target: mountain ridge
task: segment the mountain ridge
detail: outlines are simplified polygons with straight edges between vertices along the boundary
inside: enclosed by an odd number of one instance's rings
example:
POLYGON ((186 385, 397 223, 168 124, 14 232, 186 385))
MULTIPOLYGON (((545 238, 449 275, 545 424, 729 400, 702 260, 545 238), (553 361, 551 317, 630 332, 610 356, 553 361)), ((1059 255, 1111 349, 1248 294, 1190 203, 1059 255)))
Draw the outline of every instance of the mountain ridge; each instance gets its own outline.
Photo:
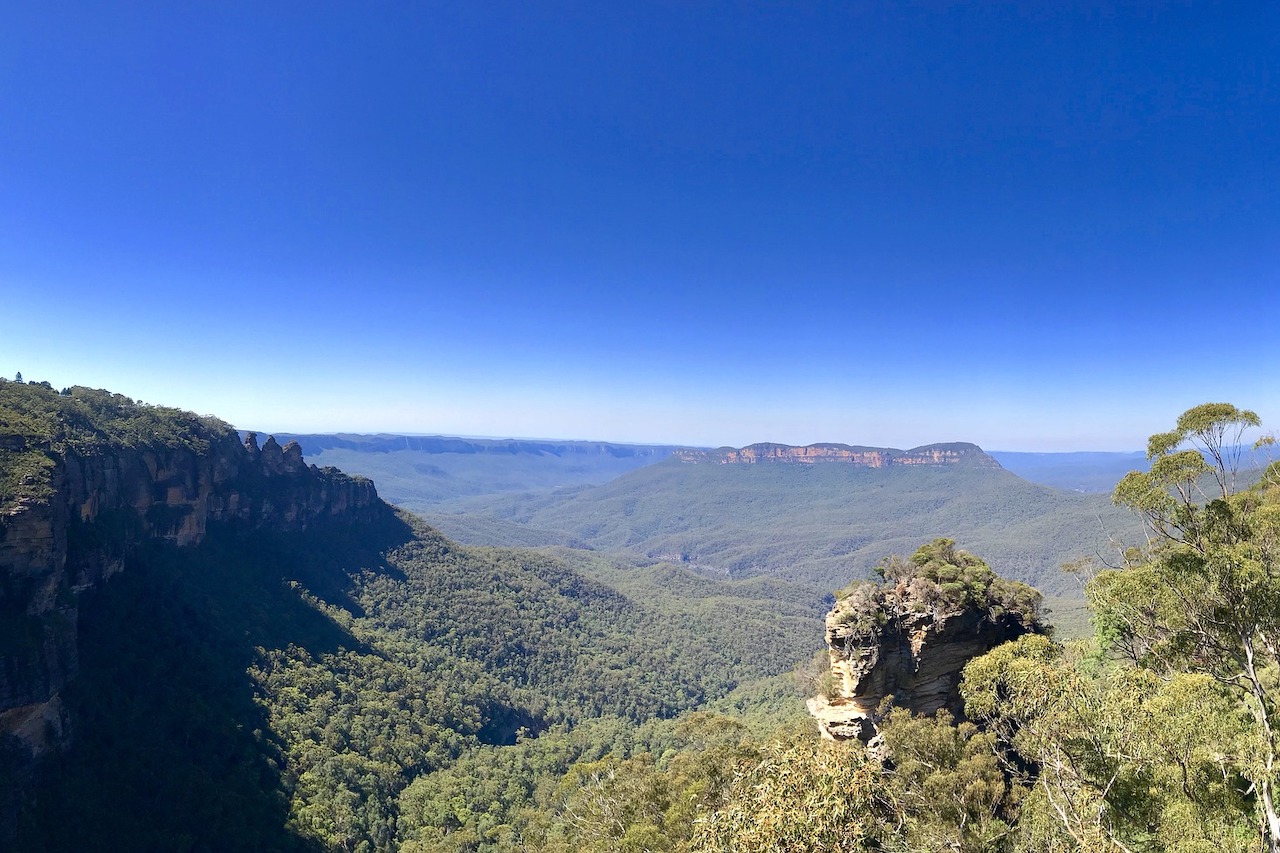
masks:
POLYGON ((974 465, 1000 468, 999 462, 976 445, 968 442, 933 443, 906 450, 823 442, 800 446, 771 442, 759 442, 740 448, 727 447, 709 451, 678 449, 671 455, 683 462, 694 464, 705 462, 728 464, 790 463, 795 464, 843 463, 872 468, 881 468, 893 465, 974 465))
POLYGON ((601 441, 453 436, 441 434, 357 433, 292 433, 275 431, 280 442, 298 441, 309 460, 373 478, 388 501, 420 512, 488 493, 552 490, 574 485, 597 484, 674 456, 691 463, 759 461, 761 448, 815 448, 811 459, 784 459, 781 449, 764 461, 824 462, 845 461, 829 450, 881 454, 881 462, 931 449, 962 449, 991 468, 990 459, 1027 481, 1075 492, 1107 494, 1128 471, 1147 468, 1146 452, 1060 451, 1033 452, 986 450, 971 442, 936 442, 904 450, 831 441, 800 445, 765 440, 741 447, 724 446, 716 448, 669 444, 641 444, 601 441), (732 453, 757 459, 727 459, 732 453))
POLYGON ((350 433, 276 433, 282 441, 296 441, 308 457, 328 450, 341 449, 380 453, 409 450, 433 454, 507 454, 528 453, 561 457, 577 455, 586 456, 604 455, 616 458, 647 457, 662 459, 676 449, 676 445, 652 445, 615 442, 579 440, 503 439, 472 438, 443 435, 412 435, 385 433, 368 434, 350 433))

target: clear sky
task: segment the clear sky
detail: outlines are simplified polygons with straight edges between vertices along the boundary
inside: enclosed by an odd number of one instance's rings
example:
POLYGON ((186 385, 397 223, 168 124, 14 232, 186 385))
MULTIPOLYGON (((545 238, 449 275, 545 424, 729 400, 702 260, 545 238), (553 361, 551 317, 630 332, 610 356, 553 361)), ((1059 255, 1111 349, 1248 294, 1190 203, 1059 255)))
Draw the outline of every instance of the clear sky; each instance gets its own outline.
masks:
POLYGON ((1256 409, 1273 430, 1280 420, 1280 6, 1270 3, 839 2, 835 3, 309 2, 9 3, 0 32, 0 374, 102 387, 268 431, 384 431, 711 444, 832 441, 902 447, 959 439, 1007 450, 1136 449, 1190 405, 1217 399, 1256 409))

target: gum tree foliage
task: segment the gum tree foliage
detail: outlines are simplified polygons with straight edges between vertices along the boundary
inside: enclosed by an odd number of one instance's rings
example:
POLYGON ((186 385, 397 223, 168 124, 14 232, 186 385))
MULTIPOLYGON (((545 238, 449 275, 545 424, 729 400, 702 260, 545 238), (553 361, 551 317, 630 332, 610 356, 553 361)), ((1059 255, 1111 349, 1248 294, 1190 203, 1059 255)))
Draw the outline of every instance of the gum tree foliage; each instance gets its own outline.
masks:
POLYGON ((876 838, 888 815, 898 812, 892 792, 883 786, 881 769, 860 745, 837 744, 820 741, 813 737, 795 737, 768 745, 759 760, 741 769, 721 808, 699 820, 692 848, 699 853, 735 853, 739 851, 793 851, 797 853, 824 853, 876 849, 876 838))
POLYGON ((752 744, 746 727, 730 718, 696 711, 672 726, 676 747, 658 755, 645 751, 624 759, 616 754, 576 763, 546 798, 542 815, 523 835, 527 848, 547 853, 676 853, 690 850, 699 815, 721 808, 738 769, 760 761, 760 750, 752 744))
POLYGON ((1062 853, 1147 851, 1169 853, 1242 853, 1256 849, 1257 839, 1241 779, 1223 760, 1247 747, 1245 725, 1222 690, 1205 674, 1177 673, 1168 677, 1131 665, 1104 666, 1086 644, 1059 647, 1044 636, 1028 635, 972 661, 966 668, 963 688, 967 713, 993 735, 1006 770, 1024 798, 1017 826, 1016 851, 1062 853))
POLYGON ((998 762, 994 734, 981 731, 970 721, 955 721, 945 709, 933 717, 913 715, 904 708, 894 709, 881 724, 881 731, 893 760, 882 782, 897 806, 881 834, 881 850, 905 852, 927 850, 954 851, 958 853, 992 853, 1007 849, 1023 790, 1012 784, 998 762))
POLYGON ((997 761, 992 736, 968 722, 956 723, 945 711, 934 717, 914 716, 902 708, 888 714, 881 728, 894 760, 887 767, 858 743, 835 743, 819 739, 810 727, 771 739, 746 761, 740 756, 732 784, 722 793, 720 807, 698 814, 690 846, 672 848, 707 853, 738 853, 742 851, 834 853, 861 850, 901 853, 948 850, 957 853, 999 853, 1010 850, 1011 826, 1021 791, 1011 786, 997 761))
MULTIPOLYGON (((1140 512, 1150 533, 1147 547, 1129 555, 1123 568, 1100 572, 1086 588, 1105 647, 1128 660, 1139 671, 1163 680, 1162 690, 1197 675, 1223 693, 1247 724, 1247 741, 1241 748, 1214 758, 1224 778, 1238 773, 1252 799, 1257 831, 1269 853, 1280 851, 1280 812, 1276 809, 1280 714, 1280 465, 1273 464, 1247 489, 1239 484, 1244 433, 1261 425, 1256 413, 1225 403, 1206 403, 1184 412, 1172 430, 1151 436, 1148 446, 1150 472, 1131 472, 1117 485, 1114 502, 1140 512)), ((1206 719, 1204 725, 1219 726, 1222 714, 1206 719)))

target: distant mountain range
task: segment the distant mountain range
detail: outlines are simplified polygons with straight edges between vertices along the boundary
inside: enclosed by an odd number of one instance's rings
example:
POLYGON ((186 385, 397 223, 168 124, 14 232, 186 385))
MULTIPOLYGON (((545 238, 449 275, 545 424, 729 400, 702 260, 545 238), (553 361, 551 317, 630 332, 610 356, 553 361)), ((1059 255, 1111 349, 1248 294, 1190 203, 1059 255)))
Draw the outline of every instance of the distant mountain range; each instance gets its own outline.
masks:
POLYGON ((678 562, 730 577, 768 575, 835 588, 863 576, 886 554, 910 552, 923 541, 946 536, 988 560, 1001 574, 1034 584, 1050 594, 1079 594, 1079 581, 1059 571, 1061 564, 1081 557, 1112 556, 1117 542, 1129 544, 1140 534, 1137 518, 1112 506, 1105 495, 1072 493, 1025 481, 988 458, 971 457, 968 464, 891 465, 880 467, 844 464, 688 464, 679 457, 630 472, 602 485, 573 487, 546 493, 491 495, 424 512, 427 520, 455 538, 473 542, 551 542, 627 554, 636 560, 678 562))
POLYGON ((713 449, 590 442, 467 439, 438 436, 284 435, 281 440, 297 440, 311 460, 373 477, 385 498, 418 513, 449 536, 471 544, 578 547, 614 553, 640 563, 675 562, 726 577, 770 575, 833 589, 866 574, 887 553, 908 553, 922 542, 943 535, 987 559, 998 571, 1056 594, 1079 596, 1079 582, 1058 569, 1069 560, 1113 554, 1117 542, 1130 543, 1139 536, 1136 518, 1111 506, 1107 494, 1124 473, 1146 462, 1141 453, 987 453, 975 444, 960 442, 927 445, 906 450, 827 443, 799 447, 775 443, 713 449))
POLYGON ((547 441, 520 439, 485 439, 436 436, 325 434, 276 434, 280 442, 297 441, 308 460, 369 476, 391 501, 416 511, 472 496, 529 491, 545 491, 567 486, 604 483, 624 473, 668 458, 677 448, 671 446, 626 444, 585 441, 547 441))
POLYGON ((882 464, 911 464, 919 454, 957 454, 996 462, 1026 480, 1071 491, 1107 494, 1129 470, 1144 470, 1147 464, 1144 452, 984 452, 976 445, 959 441, 901 450, 822 442, 802 447, 766 442, 739 448, 703 448, 667 445, 644 445, 578 440, 494 439, 432 435, 365 434, 276 434, 279 442, 297 441, 308 459, 370 476, 393 501, 418 510, 466 497, 505 492, 542 491, 580 484, 602 484, 626 472, 676 456, 687 462, 830 461, 860 462, 875 467, 882 464))
POLYGON ((558 457, 608 457, 622 459, 661 459, 670 454, 676 446, 624 444, 576 440, 492 439, 429 435, 365 434, 295 434, 277 433, 277 440, 283 443, 297 441, 308 458, 326 450, 341 449, 378 453, 401 451, 415 451, 431 454, 453 454, 470 455, 489 454, 512 455, 526 454, 558 457))
POLYGON ((1144 452, 1023 452, 991 451, 990 455, 1004 467, 1027 480, 1077 492, 1110 493, 1121 478, 1131 470, 1147 470, 1149 463, 1144 452))

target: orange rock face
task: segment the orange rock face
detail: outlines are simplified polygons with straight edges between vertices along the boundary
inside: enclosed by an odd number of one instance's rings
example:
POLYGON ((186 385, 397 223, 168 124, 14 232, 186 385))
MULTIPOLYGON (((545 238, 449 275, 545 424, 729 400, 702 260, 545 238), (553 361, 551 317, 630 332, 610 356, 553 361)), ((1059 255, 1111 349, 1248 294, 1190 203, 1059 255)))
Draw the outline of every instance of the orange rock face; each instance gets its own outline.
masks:
POLYGON ((905 451, 889 448, 863 447, 832 443, 821 443, 804 446, 795 446, 773 443, 758 443, 740 449, 726 448, 711 451, 677 450, 674 455, 685 463, 744 464, 777 463, 810 464, 829 463, 847 464, 869 468, 884 468, 896 465, 937 466, 973 465, 983 467, 999 467, 999 463, 975 445, 967 443, 955 443, 928 445, 905 451))
POLYGON ((956 719, 964 719, 964 704, 959 690, 962 672, 967 662, 1027 633, 1039 633, 1047 630, 1037 619, 1014 611, 950 602, 939 595, 937 584, 918 578, 879 585, 865 584, 838 602, 827 615, 825 635, 833 684, 827 695, 812 698, 807 703, 823 737, 833 740, 859 739, 869 744, 877 735, 878 714, 886 702, 914 713, 932 716, 944 708, 956 719))

